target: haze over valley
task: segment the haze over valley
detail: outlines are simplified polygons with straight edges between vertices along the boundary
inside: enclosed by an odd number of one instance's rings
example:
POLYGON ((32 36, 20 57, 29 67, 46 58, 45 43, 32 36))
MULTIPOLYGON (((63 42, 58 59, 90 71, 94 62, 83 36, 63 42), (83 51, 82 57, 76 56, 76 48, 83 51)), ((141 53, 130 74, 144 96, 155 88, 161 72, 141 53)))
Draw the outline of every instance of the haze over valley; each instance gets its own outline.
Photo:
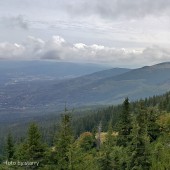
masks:
POLYGON ((151 66, 146 66, 137 69, 117 68, 110 68, 109 66, 93 64, 88 64, 57 62, 26 61, 12 62, 8 61, 6 67, 4 62, 0 62, 3 66, 1 70, 0 101, 0 112, 23 112, 27 113, 35 111, 49 111, 62 110, 66 103, 71 108, 103 105, 116 104, 120 103, 128 96, 132 101, 150 96, 162 94, 169 90, 170 76, 170 63, 166 62, 151 66))

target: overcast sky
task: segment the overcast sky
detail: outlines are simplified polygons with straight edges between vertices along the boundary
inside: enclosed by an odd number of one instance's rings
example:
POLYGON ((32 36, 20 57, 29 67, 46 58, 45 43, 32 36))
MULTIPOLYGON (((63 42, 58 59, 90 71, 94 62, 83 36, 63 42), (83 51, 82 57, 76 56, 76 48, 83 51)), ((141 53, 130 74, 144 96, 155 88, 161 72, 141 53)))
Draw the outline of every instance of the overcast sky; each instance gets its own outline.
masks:
POLYGON ((86 0, 0 0, 0 59, 46 59, 64 61, 83 62, 108 63, 113 66, 122 67, 137 67, 145 65, 150 65, 161 62, 170 61, 170 0, 86 0))

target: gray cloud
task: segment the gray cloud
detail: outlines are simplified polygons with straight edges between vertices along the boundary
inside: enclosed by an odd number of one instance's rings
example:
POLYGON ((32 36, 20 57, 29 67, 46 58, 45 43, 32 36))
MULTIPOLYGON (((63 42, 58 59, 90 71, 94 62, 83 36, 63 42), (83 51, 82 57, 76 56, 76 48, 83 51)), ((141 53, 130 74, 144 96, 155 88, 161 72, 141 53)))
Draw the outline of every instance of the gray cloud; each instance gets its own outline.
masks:
POLYGON ((44 53, 41 57, 41 59, 45 59, 54 60, 61 60, 60 56, 60 52, 56 50, 50 50, 52 51, 48 51, 44 53))
POLYGON ((106 63, 112 64, 114 66, 124 66, 135 67, 162 62, 170 60, 170 49, 166 48, 163 48, 159 46, 153 46, 143 49, 132 49, 116 48, 103 46, 95 44, 91 45, 87 45, 82 43, 72 44, 69 43, 59 36, 53 36, 50 40, 44 41, 41 39, 33 37, 28 37, 27 41, 22 44, 0 43, 0 58, 3 59, 43 59, 60 60, 64 61, 83 62, 106 63))
POLYGON ((1 18, 1 24, 2 22, 5 27, 14 28, 20 28, 26 30, 29 28, 29 24, 24 18, 22 15, 17 15, 19 16, 11 17, 5 17, 1 18))
POLYGON ((0 19, 0 36, 2 41, 10 41, 12 42, 21 41, 26 37, 28 33, 36 37, 40 37, 43 39, 47 39, 56 33, 63 36, 73 43, 80 42, 84 42, 87 44, 94 44, 92 43, 103 44, 106 46, 129 47, 144 47, 150 44, 169 43, 170 33, 169 29, 170 27, 170 0, 117 0, 70 0, 72 1, 64 0, 36 0, 32 1, 28 0, 5 0, 0 3, 0 16, 4 17, 0 19), (26 32, 25 30, 29 28, 26 32))
POLYGON ((35 17, 39 16, 41 18, 42 15, 51 15, 55 10, 55 13, 60 15, 61 14, 63 18, 64 16, 66 11, 70 14, 74 14, 75 17, 78 16, 82 15, 87 16, 92 15, 96 15, 100 16, 104 18, 109 18, 107 17, 114 19, 121 16, 126 17, 134 18, 139 17, 144 17, 148 15, 160 15, 169 14, 170 6, 170 0, 80 0, 70 0, 72 1, 64 0, 50 0, 52 1, 46 0, 36 0, 32 1, 28 0, 6 0, 1 2, 1 4, 0 9, 6 13, 5 8, 9 10, 8 13, 16 12, 17 13, 26 13, 29 15, 33 15, 37 14, 35 17))
POLYGON ((11 59, 15 58, 14 59, 22 57, 23 54, 25 50, 24 46, 20 45, 16 43, 12 44, 10 43, 0 43, 0 58, 3 59, 11 59))
POLYGON ((170 0, 163 1, 161 0, 111 0, 104 0, 106 1, 100 0, 83 0, 81 1, 77 0, 73 0, 75 1, 68 2, 67 5, 67 11, 71 14, 80 16, 81 15, 87 16, 92 15, 97 15, 103 18, 110 18, 114 20, 115 19, 119 17, 132 18, 144 17, 149 15, 153 16, 164 15, 169 15, 170 7, 170 0))

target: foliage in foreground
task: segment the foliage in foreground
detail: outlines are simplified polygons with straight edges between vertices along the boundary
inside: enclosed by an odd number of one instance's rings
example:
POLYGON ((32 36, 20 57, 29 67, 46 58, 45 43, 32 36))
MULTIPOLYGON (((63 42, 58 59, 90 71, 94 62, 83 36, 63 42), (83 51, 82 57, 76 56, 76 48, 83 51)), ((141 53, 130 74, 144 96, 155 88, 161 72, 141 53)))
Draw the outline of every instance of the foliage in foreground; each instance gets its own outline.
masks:
POLYGON ((147 106, 148 102, 152 103, 151 99, 130 104, 128 98, 123 102, 121 113, 119 116, 119 121, 116 126, 117 134, 113 130, 113 117, 110 117, 106 135, 102 139, 101 125, 99 121, 98 123, 100 126, 95 130, 88 132, 83 132, 77 137, 75 137, 73 129, 74 125, 72 122, 71 115, 67 112, 62 115, 60 126, 54 137, 54 141, 52 146, 48 146, 43 142, 39 128, 35 123, 31 124, 28 130, 26 138, 15 144, 11 134, 9 134, 7 140, 5 148, 6 148, 5 153, 3 156, 0 169, 28 169, 51 170, 127 170, 163 170, 170 169, 170 114, 166 111, 169 107, 169 99, 167 103, 166 99, 159 105, 154 104, 147 106), (13 165, 5 165, 8 163, 8 164, 13 163, 13 165), (21 163, 26 164, 21 166, 21 163), (18 160, 20 163, 18 166, 18 160), (33 165, 25 165, 29 164, 33 165))

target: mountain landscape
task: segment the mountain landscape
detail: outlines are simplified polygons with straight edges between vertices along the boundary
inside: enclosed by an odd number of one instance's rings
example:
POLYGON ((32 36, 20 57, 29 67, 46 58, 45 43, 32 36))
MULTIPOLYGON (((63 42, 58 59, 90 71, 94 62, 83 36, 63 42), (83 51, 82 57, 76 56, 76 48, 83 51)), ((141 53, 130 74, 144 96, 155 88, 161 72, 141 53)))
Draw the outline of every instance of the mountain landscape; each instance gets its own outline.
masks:
MULTIPOLYGON (((97 67, 93 69, 93 73, 89 74, 90 70, 89 71, 89 66, 80 69, 84 71, 77 72, 77 68, 71 69, 75 65, 68 67, 67 74, 61 71, 59 72, 53 70, 53 79, 45 79, 46 74, 41 73, 42 78, 30 81, 25 80, 21 81, 16 81, 12 83, 1 84, 0 93, 0 101, 1 111, 20 111, 24 112, 31 110, 43 110, 48 109, 48 111, 53 110, 57 110, 63 109, 65 103, 72 107, 99 105, 116 104, 120 103, 128 96, 132 101, 141 98, 162 94, 169 90, 170 76, 170 63, 166 62, 151 66, 146 66, 141 68, 135 69, 116 68, 108 69, 103 68, 103 71, 96 71, 97 67), (58 80, 56 75, 60 75, 58 77, 66 76, 68 78, 58 80), (74 75, 71 79, 70 75, 74 75)), ((39 71, 32 70, 34 76, 38 74, 34 73, 39 71)), ((19 79, 25 78, 24 74, 19 79)), ((64 68, 66 64, 70 65, 66 62, 63 67, 64 68)), ((44 65, 43 69, 47 69, 44 65)), ((22 73, 21 69, 19 73, 22 73)), ((48 77, 50 74, 48 72, 48 77)))
POLYGON ((152 0, 70 0, 32 0, 0 0, 0 7, 0 170, 170 170, 170 28, 170 1, 152 0))

